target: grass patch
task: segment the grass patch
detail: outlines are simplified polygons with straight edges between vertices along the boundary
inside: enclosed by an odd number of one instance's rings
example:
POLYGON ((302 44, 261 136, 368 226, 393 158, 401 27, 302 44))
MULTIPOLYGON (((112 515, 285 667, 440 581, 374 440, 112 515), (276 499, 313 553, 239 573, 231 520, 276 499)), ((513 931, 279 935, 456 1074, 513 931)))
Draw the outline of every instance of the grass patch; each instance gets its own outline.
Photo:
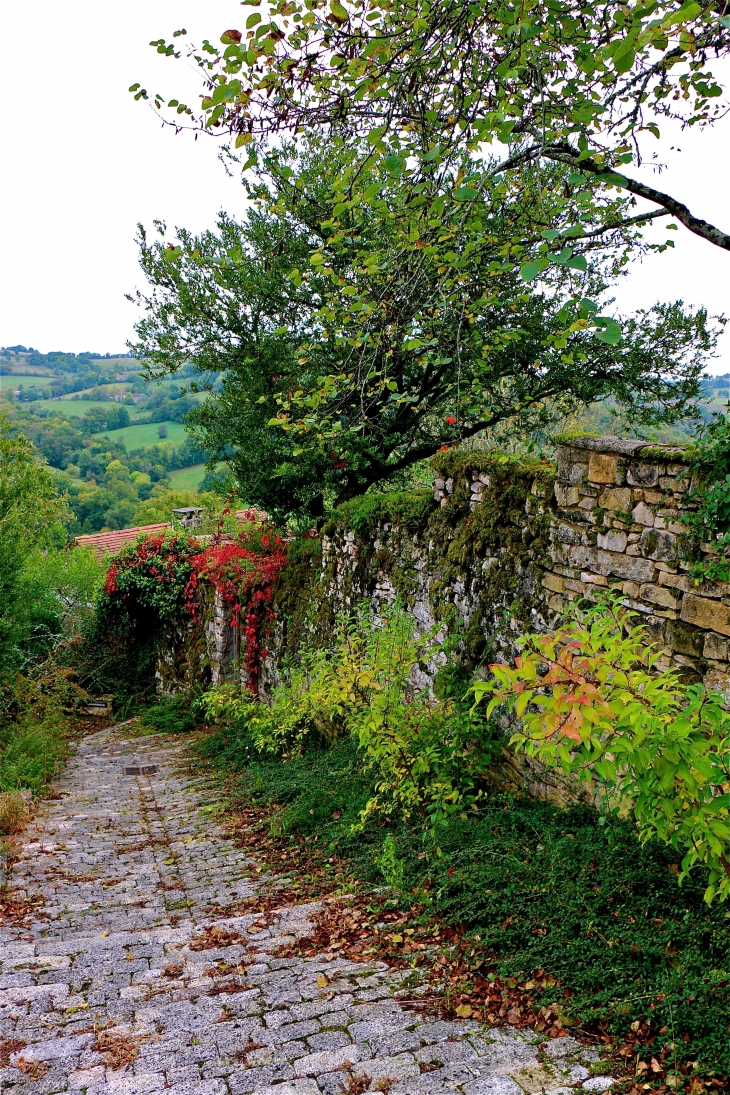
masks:
POLYGON ((633 1021, 646 1019, 650 1032, 642 1052, 650 1057, 663 1051, 681 1062, 698 1061, 702 1075, 730 1073, 730 936, 725 906, 703 904, 703 877, 676 886, 677 854, 658 844, 640 845, 631 824, 613 820, 601 824, 596 810, 583 806, 563 810, 516 795, 492 794, 475 817, 453 821, 441 838, 442 856, 429 855, 418 828, 395 824, 375 826, 353 836, 351 830, 373 789, 359 753, 350 740, 287 762, 255 760, 245 738, 220 729, 200 744, 204 754, 228 776, 236 772, 235 791, 244 802, 279 807, 272 815, 275 833, 294 836, 326 857, 337 856, 362 883, 382 882, 385 873, 401 879, 405 898, 450 923, 463 926, 492 958, 501 978, 530 977, 539 969, 557 979, 567 1013, 577 1022, 598 1027, 620 1039, 628 1035, 633 1021))
MULTIPOLYGON (((109 401, 74 399, 70 398, 45 398, 21 405, 32 410, 45 409, 61 415, 83 417, 86 410, 93 407, 109 408, 109 401)), ((132 419, 135 417, 136 409, 129 405, 128 410, 132 419)))
POLYGON ((0 793, 26 789, 32 790, 36 794, 42 793, 50 782, 66 756, 70 731, 68 724, 62 716, 52 715, 39 719, 30 714, 0 727, 0 793))
POLYGON ((185 441, 187 436, 185 427, 182 423, 166 422, 168 433, 165 438, 160 438, 158 434, 158 426, 163 423, 151 423, 136 425, 131 425, 115 430, 108 430, 92 435, 97 439, 108 438, 114 441, 123 441, 128 452, 166 442, 178 445, 185 441))
POLYGON ((168 472, 168 477, 172 484, 173 489, 179 491, 197 491, 202 480, 206 473, 206 465, 202 463, 185 468, 175 470, 168 472))

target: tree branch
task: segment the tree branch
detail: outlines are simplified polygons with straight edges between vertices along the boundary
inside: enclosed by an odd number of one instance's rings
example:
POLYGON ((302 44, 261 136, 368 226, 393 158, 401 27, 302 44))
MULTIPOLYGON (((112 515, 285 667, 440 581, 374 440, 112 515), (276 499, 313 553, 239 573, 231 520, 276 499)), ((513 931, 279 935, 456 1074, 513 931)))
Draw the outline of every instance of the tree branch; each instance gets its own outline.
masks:
POLYGON ((592 174, 597 178, 612 176, 621 178, 623 187, 629 192, 661 206, 666 212, 678 220, 693 233, 723 249, 730 250, 730 233, 725 232, 703 219, 693 215, 687 206, 670 195, 637 180, 631 179, 617 171, 608 170, 591 159, 579 160, 579 154, 570 146, 553 146, 544 149, 544 154, 549 158, 592 174))

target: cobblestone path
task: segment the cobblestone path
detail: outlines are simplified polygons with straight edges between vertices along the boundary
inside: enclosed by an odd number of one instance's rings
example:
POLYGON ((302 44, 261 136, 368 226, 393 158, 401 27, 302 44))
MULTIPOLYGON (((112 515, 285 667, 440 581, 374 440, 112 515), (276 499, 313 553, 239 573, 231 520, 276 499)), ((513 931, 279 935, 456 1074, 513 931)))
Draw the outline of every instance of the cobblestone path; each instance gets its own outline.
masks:
POLYGON ((546 1056, 531 1039, 476 1024, 432 1021, 404 1008, 397 1000, 400 976, 379 963, 275 957, 276 946, 306 933, 315 905, 281 908, 267 927, 256 914, 226 918, 225 907, 255 893, 260 882, 251 859, 218 829, 205 782, 187 774, 181 742, 158 737, 124 740, 115 728, 84 740, 27 834, 23 854, 11 874, 10 895, 42 894, 45 904, 29 928, 0 927, 0 1090, 25 1095, 71 1091, 97 1095, 143 1095, 165 1090, 171 1095, 336 1095, 373 1090, 414 1095, 457 1091, 469 1095, 522 1095, 546 1090, 556 1093, 580 1086, 599 1092, 610 1085, 609 1078, 589 1075, 584 1052, 571 1037, 546 1043, 546 1056))

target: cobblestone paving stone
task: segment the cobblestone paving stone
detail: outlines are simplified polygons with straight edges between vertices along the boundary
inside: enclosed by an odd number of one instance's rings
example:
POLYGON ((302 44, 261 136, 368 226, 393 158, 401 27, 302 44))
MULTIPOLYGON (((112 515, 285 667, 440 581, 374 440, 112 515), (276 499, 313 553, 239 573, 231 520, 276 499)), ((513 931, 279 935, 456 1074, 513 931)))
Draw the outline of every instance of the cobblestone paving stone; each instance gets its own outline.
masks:
POLYGON ((330 1095, 362 1090, 362 1076, 370 1077, 369 1090, 391 1091, 395 1095, 434 1095, 454 1091, 469 1095, 531 1095, 544 1089, 557 1095, 579 1086, 598 1092, 610 1086, 610 1077, 590 1076, 585 1051, 569 1036, 545 1044, 541 1062, 536 1039, 474 1023, 435 1021, 406 1009, 396 998, 404 976, 377 962, 275 957, 276 946, 306 933, 315 905, 281 908, 265 927, 261 915, 225 916, 225 907, 254 893, 266 876, 217 826, 210 787, 189 774, 181 741, 162 737, 123 740, 123 728, 113 728, 84 740, 33 823, 10 880, 10 895, 41 893, 46 903, 29 928, 0 927, 0 1065, 0 1091, 25 1095, 77 1092, 89 1095, 142 1095, 164 1091, 172 1095, 330 1095), (117 1053, 131 1047, 130 1060, 123 1064, 117 1053))

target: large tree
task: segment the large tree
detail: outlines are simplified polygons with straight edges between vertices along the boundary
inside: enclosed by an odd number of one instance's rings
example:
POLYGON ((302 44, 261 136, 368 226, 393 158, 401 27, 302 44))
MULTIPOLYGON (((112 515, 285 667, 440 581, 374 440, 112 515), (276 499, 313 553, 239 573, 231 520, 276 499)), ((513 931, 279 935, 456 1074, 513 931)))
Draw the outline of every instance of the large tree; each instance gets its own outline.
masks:
POLYGON ((462 156, 447 187, 458 197, 446 214, 444 165, 435 165, 414 194, 403 160, 395 156, 384 173, 370 161, 367 146, 318 150, 314 139, 307 148, 283 146, 270 153, 249 185, 251 206, 242 222, 221 214, 217 231, 196 236, 179 229, 174 240, 141 237, 141 260, 151 288, 137 297, 146 313, 137 326, 139 343, 132 348, 153 373, 167 373, 191 361, 213 391, 193 417, 206 450, 231 461, 246 499, 280 515, 322 515, 326 502, 346 499, 451 444, 481 432, 532 431, 577 406, 610 396, 638 422, 670 421, 691 410, 703 366, 714 348, 717 329, 702 311, 688 316, 679 304, 663 305, 627 319, 622 330, 599 307, 608 280, 619 272, 637 228, 611 213, 610 200, 599 206, 568 182, 563 167, 534 168, 529 186, 512 187, 498 175, 475 190, 470 181, 483 164, 462 156), (556 194, 577 227, 563 238, 550 266, 544 252, 557 236, 547 218, 556 194), (350 193, 352 177, 369 199, 363 206, 350 193))

